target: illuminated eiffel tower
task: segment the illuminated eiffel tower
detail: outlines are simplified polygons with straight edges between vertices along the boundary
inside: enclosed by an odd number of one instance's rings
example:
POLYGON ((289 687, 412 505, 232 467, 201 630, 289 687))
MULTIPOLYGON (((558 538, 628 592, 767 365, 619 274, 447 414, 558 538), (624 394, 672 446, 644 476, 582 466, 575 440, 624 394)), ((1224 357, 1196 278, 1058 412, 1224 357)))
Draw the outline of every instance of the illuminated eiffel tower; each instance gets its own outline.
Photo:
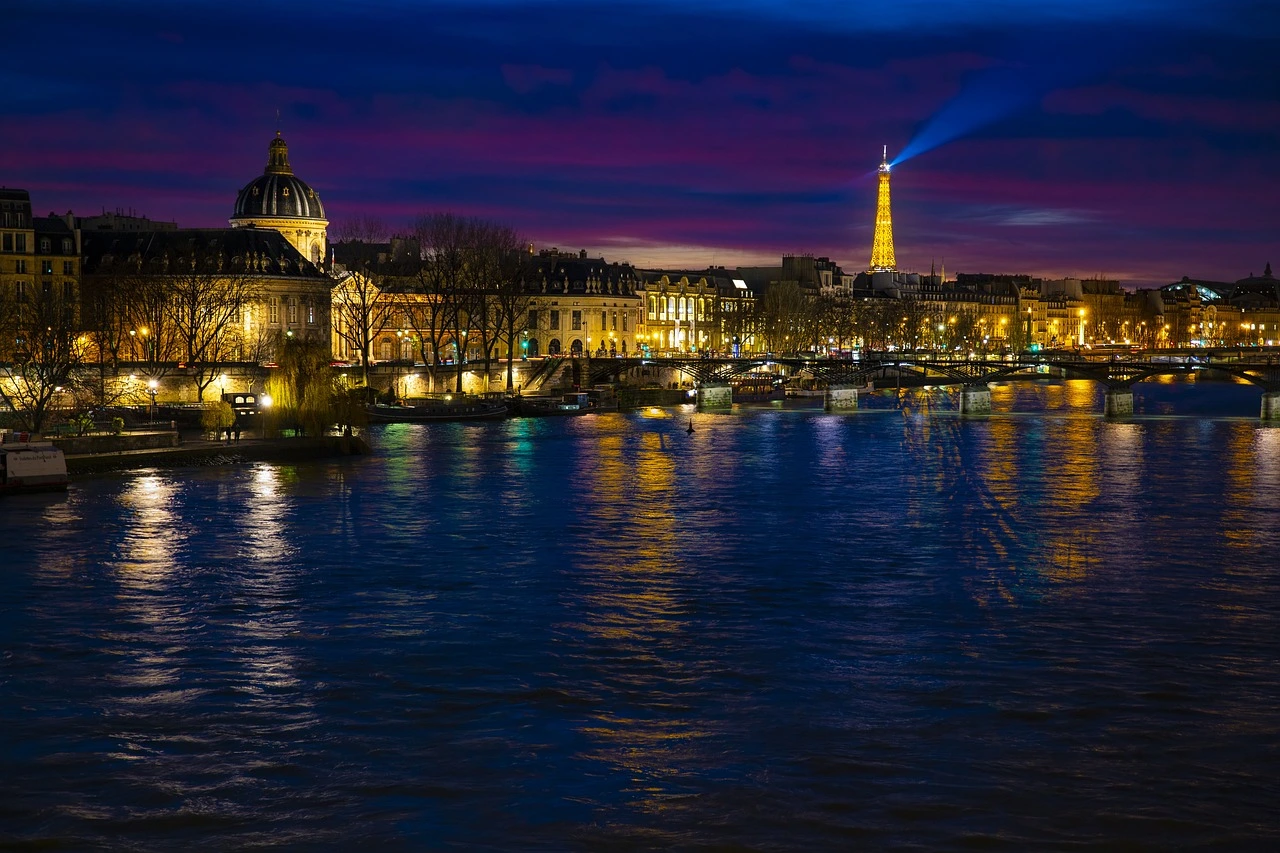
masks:
POLYGON ((882 162, 878 168, 878 184, 877 205, 874 236, 869 272, 896 271, 896 265, 893 238, 890 202, 890 167, 887 161, 887 144, 883 153, 882 162))

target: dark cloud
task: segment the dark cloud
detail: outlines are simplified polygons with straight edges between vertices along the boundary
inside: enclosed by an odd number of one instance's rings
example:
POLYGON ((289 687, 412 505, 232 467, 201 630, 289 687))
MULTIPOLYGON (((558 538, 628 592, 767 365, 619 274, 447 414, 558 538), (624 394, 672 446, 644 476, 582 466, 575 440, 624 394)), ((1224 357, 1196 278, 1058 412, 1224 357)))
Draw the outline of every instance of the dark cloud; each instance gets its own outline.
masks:
POLYGON ((684 260, 692 246, 753 257, 790 250, 832 255, 854 268, 865 262, 880 145, 899 151, 934 127, 946 130, 894 172, 898 258, 921 269, 945 253, 950 269, 1117 270, 1152 280, 1188 273, 1230 278, 1236 271, 1208 267, 1232 258, 1255 267, 1276 247, 1274 151, 1280 135, 1277 17, 1272 4, 1156 0, 854 4, 822 0, 627 3, 490 0, 448 4, 398 0, 338 4, 131 0, 108 4, 80 1, 58 5, 23 3, 7 18, 29 36, 8 42, 0 72, 0 121, 22 132, 0 135, 1 183, 29 187, 43 209, 131 207, 196 226, 225 223, 237 189, 261 169, 278 110, 298 172, 321 191, 334 221, 375 213, 394 223, 440 207, 479 213, 514 223, 535 240, 625 252, 629 240, 655 258, 665 243, 684 260))

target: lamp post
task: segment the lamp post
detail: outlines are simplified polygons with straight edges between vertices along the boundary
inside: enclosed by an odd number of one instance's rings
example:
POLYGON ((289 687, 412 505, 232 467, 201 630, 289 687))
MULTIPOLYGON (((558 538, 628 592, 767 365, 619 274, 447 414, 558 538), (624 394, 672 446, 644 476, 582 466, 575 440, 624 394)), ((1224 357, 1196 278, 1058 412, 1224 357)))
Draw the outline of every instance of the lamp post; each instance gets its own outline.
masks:
POLYGON ((148 383, 148 392, 150 396, 149 423, 154 424, 154 412, 156 401, 158 382, 154 379, 150 379, 148 383))

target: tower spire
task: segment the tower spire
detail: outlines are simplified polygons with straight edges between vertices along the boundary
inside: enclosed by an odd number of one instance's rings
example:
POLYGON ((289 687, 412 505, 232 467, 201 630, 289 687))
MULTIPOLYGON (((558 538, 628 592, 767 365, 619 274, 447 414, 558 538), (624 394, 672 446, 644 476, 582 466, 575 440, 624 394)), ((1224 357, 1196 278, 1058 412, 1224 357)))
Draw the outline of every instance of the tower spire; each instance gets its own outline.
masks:
POLYGON ((877 204, 873 244, 869 268, 870 272, 896 271, 896 261, 893 241, 890 199, 890 167, 887 161, 887 146, 885 144, 881 163, 878 169, 878 183, 877 204))
POLYGON ((293 174, 288 158, 287 145, 277 129, 276 136, 269 142, 269 154, 267 167, 264 171, 265 174, 276 174, 289 175, 293 174))

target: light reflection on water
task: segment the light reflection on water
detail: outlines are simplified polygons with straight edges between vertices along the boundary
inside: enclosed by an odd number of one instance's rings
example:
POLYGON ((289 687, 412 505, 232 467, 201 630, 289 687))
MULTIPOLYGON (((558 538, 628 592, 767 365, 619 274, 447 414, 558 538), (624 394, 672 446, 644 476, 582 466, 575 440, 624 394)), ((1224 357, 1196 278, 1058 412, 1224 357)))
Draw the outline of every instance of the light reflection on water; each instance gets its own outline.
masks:
POLYGON ((1075 381, 995 386, 992 418, 961 419, 946 388, 873 397, 851 416, 784 407, 705 415, 684 409, 486 424, 386 427, 373 459, 141 474, 79 482, 64 500, 24 499, 5 505, 0 677, 0 837, 71 850, 114 845, 139 850, 181 845, 343 847, 660 848, 728 845, 760 850, 865 847, 1096 849, 1131 846, 1267 847, 1280 833, 1271 811, 1280 686, 1274 662, 1280 650, 1280 429, 1259 426, 1252 389, 1226 388, 1236 418, 1169 418, 1201 390, 1173 384, 1143 389, 1137 419, 1106 421, 1095 385, 1075 381))

